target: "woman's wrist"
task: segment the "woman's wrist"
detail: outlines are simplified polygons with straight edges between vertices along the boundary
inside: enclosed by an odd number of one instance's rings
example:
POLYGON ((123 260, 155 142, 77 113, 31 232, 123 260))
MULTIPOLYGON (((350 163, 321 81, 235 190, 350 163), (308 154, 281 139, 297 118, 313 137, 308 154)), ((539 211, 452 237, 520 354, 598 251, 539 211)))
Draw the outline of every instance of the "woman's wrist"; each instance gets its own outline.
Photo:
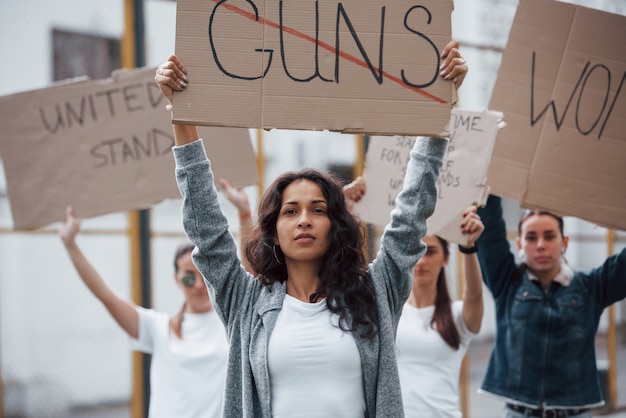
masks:
POLYGON ((472 254, 477 253, 478 249, 476 243, 474 243, 471 247, 461 246, 463 245, 458 245, 459 251, 464 254, 472 254))
POLYGON ((198 140, 199 138, 198 132, 196 126, 192 125, 173 124, 173 128, 175 139, 175 144, 178 146, 184 145, 198 140))

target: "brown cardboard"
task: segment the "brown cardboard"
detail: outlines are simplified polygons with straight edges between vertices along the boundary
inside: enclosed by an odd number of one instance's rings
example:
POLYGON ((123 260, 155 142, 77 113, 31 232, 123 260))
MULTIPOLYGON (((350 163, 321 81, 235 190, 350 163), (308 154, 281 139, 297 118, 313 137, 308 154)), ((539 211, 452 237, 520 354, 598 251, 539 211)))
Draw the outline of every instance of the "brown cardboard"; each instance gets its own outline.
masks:
POLYGON ((453 83, 438 76, 441 50, 451 38, 451 15, 453 4, 451 0, 427 0, 418 2, 403 0, 286 1, 266 0, 219 2, 215 0, 177 0, 176 53, 188 69, 189 87, 175 98, 174 119, 176 123, 217 126, 319 130, 387 135, 445 135, 453 99, 453 83), (349 21, 365 53, 361 53, 348 28, 349 21), (426 86, 418 89, 411 88, 402 81, 402 69, 409 83, 426 86), (281 31, 279 5, 283 7, 283 23, 281 31), (340 51, 341 57, 336 60, 336 49, 340 51), (316 4, 319 18, 316 29, 316 4), (371 62, 371 71, 364 56, 371 62), (380 77, 380 85, 373 73, 380 77))
POLYGON ((520 201, 521 206, 542 208, 566 215, 575 216, 600 225, 620 229, 626 228, 626 17, 550 0, 520 0, 490 103, 490 109, 504 112, 508 127, 499 136, 488 176, 493 193, 520 201))
MULTIPOLYGON (((451 135, 438 180, 438 199, 435 212, 428 220, 428 233, 438 235, 452 242, 467 245, 467 236, 462 234, 459 227, 464 210, 472 204, 485 205, 489 190, 486 175, 498 133, 502 125, 502 115, 496 112, 476 112, 453 109, 449 128, 451 135)), ((368 191, 359 202, 355 204, 354 210, 364 222, 372 223, 379 226, 385 226, 390 220, 390 212, 395 206, 395 198, 402 188, 404 175, 415 137, 400 137, 372 136, 369 141, 364 176, 368 191)))
MULTIPOLYGON (((165 108, 165 101, 154 81, 154 67, 115 73, 112 78, 92 81, 66 82, 42 89, 0 97, 0 151, 6 175, 9 200, 15 229, 31 229, 64 219, 66 205, 72 205, 79 217, 86 218, 121 211, 145 208, 168 198, 180 198, 174 175, 174 161, 170 146, 174 144, 170 113, 165 108)), ((255 160, 248 129, 204 128, 200 131, 217 177, 227 178, 235 186, 256 184, 255 160)))

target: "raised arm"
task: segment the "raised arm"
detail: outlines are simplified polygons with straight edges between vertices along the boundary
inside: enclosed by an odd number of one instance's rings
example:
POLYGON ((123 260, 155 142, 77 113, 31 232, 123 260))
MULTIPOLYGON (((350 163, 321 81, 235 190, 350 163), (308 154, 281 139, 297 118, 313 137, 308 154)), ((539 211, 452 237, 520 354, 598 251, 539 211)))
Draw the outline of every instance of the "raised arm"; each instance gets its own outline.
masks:
MULTIPOLYGON (((418 138, 411 153, 404 181, 403 189, 396 198, 396 207, 392 212, 392 219, 385 229, 381 241, 381 248, 370 269, 373 275, 379 274, 386 279, 389 304, 399 313, 410 292, 413 274, 412 268, 425 252, 425 246, 421 239, 426 233, 426 219, 433 213, 437 197, 436 182, 442 162, 443 155, 447 145, 447 138, 418 138)), ((460 87, 468 70, 467 64, 460 54, 458 40, 451 40, 446 44, 441 53, 442 61, 440 75, 444 79, 453 81, 456 88, 460 87)))
POLYGON ((485 229, 477 241, 478 255, 484 282, 490 290, 496 300, 503 295, 511 282, 511 279, 516 268, 514 256, 511 252, 507 236, 506 224, 503 215, 501 198, 491 194, 488 199, 485 207, 478 209, 478 213, 484 225, 485 229))
MULTIPOLYGON (((216 312, 228 328, 234 317, 242 314, 242 302, 248 299, 249 292, 260 292, 260 282, 253 280, 245 280, 248 276, 237 254, 237 248, 228 226, 228 222, 221 209, 210 163, 195 126, 173 124, 176 145, 173 149, 176 166, 176 180, 183 199, 182 212, 183 226, 188 237, 196 247, 192 255, 195 264, 208 285, 209 292, 216 312)), ((174 92, 183 90, 188 82, 184 65, 175 55, 171 55, 165 63, 160 66, 155 76, 155 81, 167 99, 170 105, 174 106, 174 92)))
POLYGON ((391 213, 391 222, 386 226, 381 239, 380 248, 376 257, 370 265, 370 272, 377 286, 385 285, 389 305, 395 310, 395 314, 399 315, 406 300, 410 294, 413 277, 413 267, 424 254, 426 247, 422 240, 427 231, 426 219, 434 212, 437 196, 436 184, 448 139, 438 138, 418 137, 411 152, 402 190, 396 198, 396 206, 391 213))
POLYGON ((461 229, 463 233, 468 235, 468 247, 462 247, 465 283, 463 299, 463 309, 462 313, 464 322, 469 330, 474 333, 478 333, 481 326, 484 311, 482 281, 482 276, 478 259, 476 252, 476 241, 483 231, 484 226, 480 218, 477 214, 477 207, 473 205, 464 211, 461 225, 461 229))
MULTIPOLYGON (((184 65, 176 55, 171 55, 165 63, 160 65, 155 76, 155 81, 168 101, 170 109, 173 105, 173 96, 175 91, 181 91, 186 87, 188 82, 187 75, 187 71, 184 65)), ((173 128, 175 139, 175 145, 180 146, 199 140, 199 138, 196 126, 190 125, 182 125, 174 124, 173 128)))
POLYGON ((237 208, 239 220, 240 246, 240 256, 242 263, 247 271, 252 274, 255 274, 246 255, 245 247, 251 238, 253 229, 252 215, 247 194, 244 188, 237 189, 231 186, 227 180, 222 178, 220 182, 224 194, 231 204, 237 208))
POLYGON ((344 186, 343 189, 344 196, 347 208, 352 214, 355 203, 359 202, 366 192, 366 188, 365 181, 363 177, 359 176, 354 180, 350 183, 344 186))
POLYGON ((117 323, 123 329, 133 338, 138 338, 139 320, 135 305, 119 296, 109 288, 99 274, 88 260, 76 242, 76 236, 80 228, 80 220, 75 217, 72 208, 68 207, 66 210, 66 222, 59 224, 58 233, 77 272, 83 282, 95 297, 100 300, 117 323))

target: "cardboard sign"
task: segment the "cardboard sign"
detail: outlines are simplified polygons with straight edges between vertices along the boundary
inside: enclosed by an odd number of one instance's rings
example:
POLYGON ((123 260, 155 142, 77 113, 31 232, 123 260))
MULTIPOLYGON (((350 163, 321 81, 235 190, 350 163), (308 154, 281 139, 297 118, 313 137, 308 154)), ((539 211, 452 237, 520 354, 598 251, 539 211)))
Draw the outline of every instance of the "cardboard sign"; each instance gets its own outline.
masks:
MULTIPOLYGON (((168 198, 180 198, 174 175, 174 161, 171 148, 174 144, 170 112, 165 110, 165 100, 154 82, 154 67, 114 73, 112 78, 106 80, 66 82, 48 88, 0 97, 0 155, 3 160, 12 215, 15 229, 31 229, 65 219, 65 207, 72 204, 78 217, 85 218, 116 212, 144 208, 168 198)), ((235 186, 256 184, 255 158, 248 130, 227 128, 204 128, 201 132, 216 175, 228 179, 235 186)))
POLYGON ((485 206, 490 189, 487 176, 488 169, 499 132, 504 125, 502 121, 502 114, 494 112, 472 112, 453 109, 450 129, 451 134, 449 143, 438 181, 438 200, 435 212, 428 220, 428 233, 438 235, 451 242, 463 245, 468 245, 467 235, 462 234, 460 227, 465 209, 472 204, 480 206, 485 206))
MULTIPOLYGON (((467 237, 462 234, 459 227, 463 211, 472 204, 485 205, 490 188, 486 185, 486 175, 499 129, 502 125, 501 114, 494 112, 473 112, 453 109, 450 124, 450 139, 438 181, 438 202, 435 212, 428 220, 428 233, 439 235, 451 242, 467 245, 467 237)), ((355 210, 363 221, 383 226, 389 222, 391 210, 395 207, 395 198, 402 188, 404 176, 411 150, 416 139, 412 137, 372 137, 369 144, 364 175, 367 191, 362 200, 355 205, 355 210)))
POLYGON ((391 210, 395 207, 395 198, 402 188, 407 164, 409 159, 409 154, 415 142, 416 137, 402 136, 387 137, 383 136, 373 136, 369 138, 363 176, 366 186, 366 193, 359 202, 355 203, 353 211, 365 222, 383 227, 389 223, 391 210))
POLYGON ((186 66, 190 81, 187 90, 176 94, 174 114, 175 122, 217 126, 319 130, 387 135, 445 135, 454 96, 453 82, 443 80, 439 75, 441 50, 451 38, 452 0, 377 0, 309 1, 289 2, 273 0, 177 0, 176 53, 186 66))
POLYGON ((603 226, 626 229, 626 21, 626 17, 550 0, 520 0, 489 107, 504 112, 508 127, 498 139, 488 176, 493 193, 520 201, 521 206, 549 210, 559 214, 575 216, 603 226))

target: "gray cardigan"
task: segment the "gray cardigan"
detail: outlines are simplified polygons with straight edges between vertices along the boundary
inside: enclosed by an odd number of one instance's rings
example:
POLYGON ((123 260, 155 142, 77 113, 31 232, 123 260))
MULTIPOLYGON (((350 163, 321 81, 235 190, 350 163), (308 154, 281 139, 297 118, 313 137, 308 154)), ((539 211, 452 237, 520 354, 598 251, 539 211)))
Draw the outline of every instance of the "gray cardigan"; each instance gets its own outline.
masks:
MULTIPOLYGON (((270 286, 264 286, 243 268, 238 257, 235 241, 229 231, 227 220, 220 207, 212 173, 202 142, 198 141, 174 149, 177 183, 183 198, 183 224, 187 235, 196 246, 192 257, 208 286, 215 310, 225 325, 229 341, 229 354, 225 387, 223 417, 272 417, 269 372, 267 358, 268 342, 286 293, 286 285, 278 282, 270 286)), ((426 233, 426 220, 434 210, 437 198, 436 184, 447 140, 436 138, 418 138, 412 152, 402 192, 398 195, 389 226, 385 228, 377 257, 368 267, 373 280, 380 327, 377 335, 371 339, 355 337, 361 359, 367 417, 403 417, 403 409, 395 353, 395 335, 402 308, 410 293, 413 278, 412 269, 426 249, 421 239, 426 233)))

